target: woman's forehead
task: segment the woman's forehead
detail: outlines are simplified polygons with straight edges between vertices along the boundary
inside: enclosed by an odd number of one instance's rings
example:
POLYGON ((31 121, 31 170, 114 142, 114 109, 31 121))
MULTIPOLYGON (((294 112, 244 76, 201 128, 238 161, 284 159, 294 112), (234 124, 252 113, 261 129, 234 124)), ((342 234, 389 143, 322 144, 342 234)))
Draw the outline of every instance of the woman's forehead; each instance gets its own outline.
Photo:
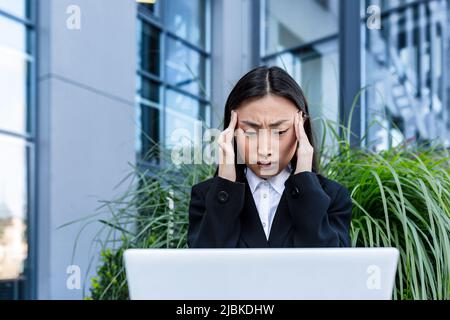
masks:
POLYGON ((244 124, 250 125, 255 124, 268 126, 277 124, 278 125, 293 123, 295 115, 298 110, 297 108, 291 109, 277 108, 273 108, 273 110, 264 110, 263 108, 259 108, 252 112, 250 109, 237 111, 239 123, 244 124))
POLYGON ((256 118, 262 118, 266 116, 281 118, 286 116, 291 115, 299 110, 294 103, 287 99, 279 96, 268 95, 260 99, 253 100, 243 104, 235 111, 240 115, 244 116, 253 117, 256 121, 256 118))

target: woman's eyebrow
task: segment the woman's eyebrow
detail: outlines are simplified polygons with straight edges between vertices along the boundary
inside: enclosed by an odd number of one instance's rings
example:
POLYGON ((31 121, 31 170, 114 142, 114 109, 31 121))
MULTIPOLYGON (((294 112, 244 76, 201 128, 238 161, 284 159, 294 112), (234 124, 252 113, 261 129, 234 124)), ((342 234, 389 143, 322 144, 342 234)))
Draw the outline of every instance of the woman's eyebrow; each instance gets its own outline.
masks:
POLYGON ((257 122, 254 122, 250 120, 243 120, 238 122, 242 122, 242 123, 254 128, 257 128, 255 129, 261 128, 261 124, 257 122))
POLYGON ((270 124, 269 123, 269 127, 273 128, 277 127, 281 124, 282 124, 286 122, 290 120, 285 119, 284 120, 280 120, 273 122, 270 124))
MULTIPOLYGON (((240 122, 256 129, 261 128, 261 124, 260 123, 249 120, 241 120, 240 122)), ((270 125, 269 123, 269 127, 273 128, 277 127, 282 124, 289 121, 288 119, 282 119, 284 120, 279 120, 271 123, 270 125)))

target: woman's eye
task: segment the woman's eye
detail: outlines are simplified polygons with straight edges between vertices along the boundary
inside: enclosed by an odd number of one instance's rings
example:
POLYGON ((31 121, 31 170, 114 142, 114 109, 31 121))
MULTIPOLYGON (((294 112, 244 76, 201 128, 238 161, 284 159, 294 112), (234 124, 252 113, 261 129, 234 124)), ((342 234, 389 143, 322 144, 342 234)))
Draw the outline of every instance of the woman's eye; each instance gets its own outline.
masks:
POLYGON ((282 135, 288 131, 289 130, 285 130, 283 131, 275 131, 274 133, 277 135, 282 135))

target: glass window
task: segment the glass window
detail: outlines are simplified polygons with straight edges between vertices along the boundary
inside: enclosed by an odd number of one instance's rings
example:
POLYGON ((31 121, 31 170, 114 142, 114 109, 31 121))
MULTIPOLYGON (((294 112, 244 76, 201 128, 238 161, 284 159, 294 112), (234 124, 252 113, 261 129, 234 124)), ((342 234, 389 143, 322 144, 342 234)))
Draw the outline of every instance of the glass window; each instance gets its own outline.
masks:
POLYGON ((143 99, 159 104, 160 100, 160 94, 161 88, 159 83, 155 81, 147 79, 143 77, 139 77, 141 78, 138 78, 138 93, 143 99))
POLYGON ((205 17, 206 11, 206 0, 192 0, 188 1, 182 0, 172 0, 170 1, 166 1, 166 7, 167 13, 165 16, 168 29, 184 39, 195 45, 204 48, 205 46, 206 32, 206 21, 205 17))
POLYGON ((176 142, 172 141, 171 138, 172 133, 176 130, 185 129, 189 134, 188 138, 193 142, 198 136, 203 134, 205 128, 202 127, 202 121, 208 125, 210 122, 210 106, 186 95, 180 94, 172 90, 168 90, 166 96, 165 132, 166 132, 165 140, 167 148, 172 148, 176 142))
POLYGON ((21 53, 25 52, 29 52, 29 49, 27 37, 28 36, 26 27, 24 25, 17 22, 9 19, 0 15, 0 49, 21 53))
POLYGON ((139 43, 138 57, 140 69, 144 71, 158 76, 160 75, 160 31, 155 27, 145 22, 141 21, 138 23, 138 27, 139 37, 138 35, 139 43))
POLYGON ((366 6, 366 8, 371 5, 374 5, 379 6, 382 11, 391 9, 408 4, 409 3, 419 2, 421 0, 365 0, 366 6))
POLYGON ((204 112, 205 105, 196 99, 190 97, 176 92, 172 90, 167 90, 166 97, 166 107, 184 114, 197 119, 201 119, 205 120, 205 110, 204 112))
POLYGON ((30 9, 28 5, 38 3, 22 0, 0 0, 0 288, 1 296, 7 299, 31 298, 29 276, 34 275, 28 270, 32 270, 28 257, 29 245, 27 236, 28 230, 36 227, 28 225, 28 218, 36 216, 29 199, 34 199, 34 195, 29 193, 32 191, 33 172, 28 169, 33 167, 35 137, 33 128, 35 120, 32 116, 35 103, 34 95, 36 82, 34 78, 35 70, 34 52, 35 32, 35 25, 30 21, 25 25, 21 20, 30 20, 30 9))
POLYGON ((29 115, 28 109, 29 105, 29 87, 28 83, 29 75, 29 63, 25 58, 4 50, 0 46, 0 129, 23 134, 31 131, 27 119, 29 115))
POLYGON ((166 119, 165 124, 166 128, 165 133, 165 144, 166 148, 170 149, 182 141, 179 140, 173 141, 172 138, 174 134, 178 139, 180 134, 188 140, 183 140, 188 142, 194 143, 198 134, 202 135, 202 122, 196 118, 192 117, 169 108, 166 108, 166 119))
POLYGON ((158 1, 159 5, 149 10, 140 10, 138 26, 139 51, 138 64, 137 108, 138 120, 141 124, 136 136, 136 143, 138 155, 147 162, 159 162, 159 160, 147 155, 147 151, 151 149, 158 151, 152 144, 152 140, 159 143, 163 146, 170 148, 170 138, 174 129, 185 128, 193 131, 195 126, 203 121, 209 126, 211 121, 210 106, 207 100, 210 88, 209 81, 209 71, 210 55, 207 38, 210 34, 208 21, 209 0, 172 0, 170 1, 158 1), (161 17, 154 18, 154 12, 161 17))
POLYGON ((0 260, 0 280, 10 280, 18 277, 24 272, 24 264, 27 257, 26 222, 27 218, 28 206, 27 182, 28 180, 28 152, 25 143, 20 139, 0 135, 0 149, 3 155, 8 155, 0 157, 0 260))
POLYGON ((136 147, 139 158, 144 159, 149 162, 153 161, 157 161, 157 158, 153 152, 159 151, 153 146, 161 141, 160 136, 161 129, 160 124, 162 121, 160 107, 161 91, 162 89, 159 83, 155 81, 147 79, 143 77, 138 77, 138 95, 139 107, 137 111, 137 120, 140 125, 136 139, 136 147))
POLYGON ((29 17, 30 13, 29 6, 29 1, 23 0, 0 0, 0 10, 2 10, 9 13, 22 18, 26 18, 29 17))
MULTIPOLYGON (((414 5, 406 6, 398 10, 393 10, 384 15, 381 22, 382 30, 371 30, 364 27, 365 37, 364 51, 365 63, 363 70, 366 83, 369 89, 365 92, 366 120, 370 140, 375 142, 372 147, 377 150, 386 149, 404 141, 419 141, 440 140, 448 145, 448 129, 444 119, 446 110, 449 103, 446 93, 441 89, 445 87, 445 66, 444 52, 445 42, 440 31, 442 26, 446 29, 448 22, 444 8, 445 2, 435 1, 430 1, 414 5), (382 125, 386 120, 388 125, 382 125)), ((406 4, 400 1, 391 3, 391 7, 406 4)), ((369 3, 380 4, 376 0, 369 3)))
POLYGON ((160 133, 161 129, 160 124, 162 123, 161 112, 159 109, 150 106, 143 103, 141 103, 138 109, 138 120, 141 125, 139 129, 139 135, 137 138, 137 150, 139 158, 151 162, 158 161, 157 152, 159 151, 156 147, 161 141, 160 133))
POLYGON ((338 0, 313 0, 309 1, 287 0, 267 0, 265 10, 265 55, 304 44, 329 36, 336 34, 338 31, 338 0))
POLYGON ((393 9, 397 9, 402 10, 409 7, 410 8, 416 7, 418 5, 425 5, 434 6, 437 4, 444 4, 447 0, 439 1, 441 0, 429 0, 425 1, 419 0, 361 0, 363 16, 367 17, 367 8, 372 5, 378 6, 382 12, 393 9))
POLYGON ((206 59, 198 52, 187 47, 180 41, 167 37, 167 58, 165 63, 166 69, 166 76, 168 83, 197 95, 202 96, 206 95, 205 89, 206 83, 206 59))

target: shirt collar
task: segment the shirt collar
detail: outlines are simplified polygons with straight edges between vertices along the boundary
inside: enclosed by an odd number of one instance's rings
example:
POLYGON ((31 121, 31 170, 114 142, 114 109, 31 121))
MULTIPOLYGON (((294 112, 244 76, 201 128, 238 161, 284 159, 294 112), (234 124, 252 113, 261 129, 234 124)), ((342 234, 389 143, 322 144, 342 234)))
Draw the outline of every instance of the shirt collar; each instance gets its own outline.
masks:
POLYGON ((246 176, 248 182, 252 193, 253 193, 262 181, 268 181, 271 186, 281 195, 283 192, 285 187, 284 182, 289 178, 291 170, 291 166, 289 162, 289 165, 285 167, 282 171, 275 176, 270 177, 266 180, 259 177, 248 167, 245 168, 245 172, 246 176))

